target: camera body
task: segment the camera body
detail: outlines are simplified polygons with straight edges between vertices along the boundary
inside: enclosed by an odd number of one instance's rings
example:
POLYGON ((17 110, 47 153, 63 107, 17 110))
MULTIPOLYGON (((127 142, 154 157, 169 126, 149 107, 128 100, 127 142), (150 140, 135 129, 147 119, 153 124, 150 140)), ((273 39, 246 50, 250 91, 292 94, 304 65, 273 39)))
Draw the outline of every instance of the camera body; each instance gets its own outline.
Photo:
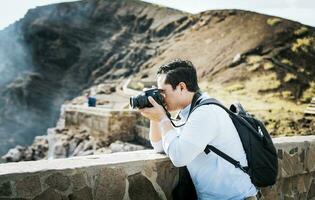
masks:
POLYGON ((161 105, 164 103, 164 97, 160 94, 161 90, 156 88, 152 88, 154 89, 149 89, 144 91, 144 92, 139 95, 135 97, 130 97, 130 105, 133 109, 138 108, 153 107, 151 103, 149 102, 148 97, 151 96, 155 101, 161 105))

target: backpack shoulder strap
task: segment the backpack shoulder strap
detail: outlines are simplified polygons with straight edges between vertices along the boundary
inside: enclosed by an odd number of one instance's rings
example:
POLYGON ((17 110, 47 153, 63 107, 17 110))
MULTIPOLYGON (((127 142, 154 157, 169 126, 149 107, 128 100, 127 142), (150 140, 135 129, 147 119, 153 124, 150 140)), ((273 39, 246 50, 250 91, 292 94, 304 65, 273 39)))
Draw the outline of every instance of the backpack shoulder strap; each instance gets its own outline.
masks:
MULTIPOLYGON (((215 147, 211 145, 207 145, 204 150, 204 152, 207 154, 211 152, 209 151, 212 151, 224 159, 232 164, 237 168, 238 168, 243 171, 243 172, 248 173, 248 168, 241 165, 240 162, 234 159, 228 155, 221 151, 215 147)), ((217 100, 213 98, 209 98, 211 99, 206 99, 202 101, 198 104, 194 106, 194 107, 189 114, 190 116, 191 112, 192 112, 199 107, 204 105, 208 105, 213 104, 218 106, 222 108, 231 116, 236 116, 235 113, 234 113, 228 109, 217 100)))
POLYGON ((228 114, 233 115, 235 115, 235 113, 234 113, 227 108, 216 99, 212 98, 207 99, 203 100, 196 105, 194 107, 191 111, 190 113, 192 112, 199 107, 204 105, 208 105, 213 104, 218 106, 225 110, 228 114))
POLYGON ((243 172, 248 173, 248 167, 243 167, 240 163, 240 162, 234 159, 228 155, 221 151, 215 147, 211 145, 207 145, 205 149, 204 148, 204 152, 207 154, 211 152, 209 151, 213 151, 216 154, 232 164, 237 168, 238 168, 243 171, 243 172))
POLYGON ((225 110, 230 116, 231 117, 236 118, 244 125, 254 133, 257 135, 259 135, 260 134, 254 129, 252 125, 247 122, 244 118, 238 115, 237 115, 233 112, 227 108, 217 100, 213 98, 209 98, 211 99, 206 99, 202 101, 191 110, 191 112, 192 112, 199 107, 204 105, 208 105, 213 104, 218 106, 225 110))

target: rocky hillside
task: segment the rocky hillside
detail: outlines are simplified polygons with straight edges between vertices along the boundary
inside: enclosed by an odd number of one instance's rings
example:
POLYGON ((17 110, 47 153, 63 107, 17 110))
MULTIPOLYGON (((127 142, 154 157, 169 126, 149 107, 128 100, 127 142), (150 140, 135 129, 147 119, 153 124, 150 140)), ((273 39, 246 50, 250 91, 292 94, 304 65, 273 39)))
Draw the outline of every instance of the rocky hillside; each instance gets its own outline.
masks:
POLYGON ((61 105, 66 101, 75 98, 72 103, 81 104, 83 98, 77 97, 85 94, 92 87, 103 86, 115 95, 115 90, 110 89, 124 79, 132 77, 130 87, 141 89, 145 83, 153 81, 158 66, 174 58, 190 59, 197 68, 203 90, 227 104, 239 99, 251 112, 264 119, 272 134, 311 134, 315 131, 313 118, 306 118, 302 115, 306 105, 315 94, 315 29, 292 21, 245 11, 231 10, 208 11, 195 15, 134 0, 101 1, 95 0, 84 1, 43 6, 29 11, 23 19, 0 32, 0 69, 5 78, 0 81, 0 153, 17 144, 30 144, 34 136, 44 134, 47 128, 55 126, 61 105))
MULTIPOLYGON (((98 1, 91 0, 77 2, 58 4, 40 7, 29 11, 23 19, 0 32, 0 56, 1 60, 0 69, 3 75, 0 84, 0 154, 2 154, 10 147, 17 144, 30 144, 36 135, 43 135, 48 127, 53 127, 59 115, 60 106, 67 100, 79 95, 83 90, 94 84, 101 83, 127 77, 134 73, 138 72, 140 68, 147 60, 163 51, 159 47, 170 34, 174 34, 174 23, 178 21, 184 23, 188 20, 186 14, 178 11, 159 7, 138 1, 98 1)), ((183 31, 186 27, 176 27, 178 32, 183 31)))

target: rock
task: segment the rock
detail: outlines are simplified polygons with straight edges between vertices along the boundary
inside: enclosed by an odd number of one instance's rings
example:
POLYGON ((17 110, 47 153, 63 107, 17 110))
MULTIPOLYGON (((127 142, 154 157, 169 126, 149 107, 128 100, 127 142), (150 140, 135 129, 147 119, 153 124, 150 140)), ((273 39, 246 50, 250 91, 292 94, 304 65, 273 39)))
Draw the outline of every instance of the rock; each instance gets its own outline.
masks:
POLYGON ((35 175, 31 175, 23 178, 17 181, 16 182, 16 187, 17 195, 20 196, 32 199, 33 197, 41 192, 41 185, 39 176, 35 175))
POLYGON ((123 150, 124 145, 123 142, 122 142, 118 140, 118 141, 115 142, 110 144, 109 148, 110 148, 113 153, 116 152, 122 152, 123 150))
POLYGON ((114 142, 115 143, 110 144, 109 148, 111 149, 112 153, 116 152, 120 152, 131 151, 142 150, 146 148, 143 146, 129 143, 125 143, 121 141, 118 140, 114 142))
POLYGON ((140 145, 133 144, 129 143, 125 143, 124 148, 123 146, 123 151, 133 151, 144 150, 145 148, 144 146, 140 145))
POLYGON ((128 177, 129 185, 128 193, 131 200, 144 199, 146 199, 146 197, 150 197, 150 199, 155 200, 159 200, 160 198, 157 192, 154 188, 151 181, 149 180, 144 176, 140 173, 138 173, 128 177))
POLYGON ((99 84, 98 86, 97 84, 96 90, 96 94, 110 94, 116 91, 116 86, 114 85, 103 84, 99 84))
POLYGON ((69 188, 70 184, 70 179, 66 176, 61 173, 57 172, 58 173, 54 173, 46 178, 45 183, 46 184, 52 188, 59 191, 65 191, 69 188))
POLYGON ((69 195, 69 199, 72 200, 93 200, 92 190, 91 188, 86 186, 86 187, 83 188, 77 191, 75 191, 71 194, 69 195))
POLYGON ((53 189, 51 188, 49 188, 34 198, 34 200, 44 200, 42 199, 49 200, 62 200, 67 199, 66 197, 60 194, 53 189))
POLYGON ((67 156, 67 151, 64 145, 65 144, 60 141, 57 141, 54 147, 53 148, 53 158, 66 158, 67 156))
MULTIPOLYGON (((32 151, 32 160, 39 160, 47 157, 48 151, 48 143, 47 136, 36 136, 34 142, 31 146, 32 151)), ((30 155, 29 155, 31 152, 27 151, 25 151, 25 157, 30 157, 30 155)))
POLYGON ((24 156, 24 152, 26 149, 26 148, 19 145, 16 146, 16 147, 9 150, 8 153, 3 156, 2 159, 6 160, 8 162, 17 162, 22 160, 24 156))
POLYGON ((0 183, 0 196, 9 196, 12 194, 12 190, 11 183, 9 181, 5 181, 7 182, 0 183))
POLYGON ((109 148, 104 147, 102 148, 97 149, 94 153, 95 155, 102 154, 107 154, 112 153, 111 149, 109 148))
POLYGON ((239 53, 235 55, 232 61, 229 65, 229 67, 234 67, 242 63, 244 58, 243 59, 243 55, 239 53))
POLYGON ((84 147, 84 142, 81 142, 76 148, 73 153, 72 156, 75 156, 79 155, 80 152, 83 151, 84 147))
POLYGON ((77 154, 77 156, 82 156, 93 155, 94 154, 94 150, 89 150, 85 151, 82 151, 77 154))
POLYGON ((69 155, 73 155, 75 151, 75 149, 76 149, 78 145, 82 140, 81 140, 77 138, 74 138, 69 141, 69 146, 68 153, 69 155))
POLYGON ((100 170, 100 172, 97 177, 96 175, 95 186, 95 194, 94 198, 95 200, 114 199, 123 199, 125 193, 126 183, 126 174, 124 170, 124 169, 118 167, 112 168, 107 167, 109 168, 104 168, 100 170))
POLYGON ((241 59, 241 55, 239 52, 238 55, 237 53, 233 59, 232 63, 239 62, 241 59))
MULTIPOLYGON (((20 50, 13 52, 17 54, 10 53, 4 48, 0 48, 0 55, 6 59, 1 61, 5 72, 2 76, 10 75, 9 80, 0 83, 1 98, 0 103, 0 116, 6 114, 0 127, 5 127, 5 131, 0 131, 7 134, 3 138, 12 133, 20 140, 16 142, 23 144, 22 136, 32 137, 51 126, 55 122, 61 106, 66 100, 74 98, 85 89, 92 86, 95 80, 103 84, 101 90, 96 92, 110 94, 116 91, 114 85, 102 83, 115 72, 117 79, 124 78, 137 71, 144 62, 155 54, 147 53, 147 48, 155 50, 148 42, 152 34, 151 25, 154 21, 154 29, 161 24, 165 25, 187 14, 175 10, 163 9, 147 5, 137 1, 133 1, 127 4, 121 1, 102 1, 98 3, 88 2, 68 3, 57 5, 49 5, 45 7, 32 9, 17 23, 0 31, 0 47, 13 46, 20 50), (128 73, 116 73, 116 66, 122 70, 128 73), (60 15, 60 11, 64 9, 70 11, 60 15), (33 58, 35 62, 30 62, 25 58, 33 58), (65 26, 61 21, 74 26, 65 26), (108 24, 102 27, 97 24, 108 24), (139 10, 144 11, 138 16, 139 10), (18 45, 26 42, 28 45, 18 45), (20 126, 11 126, 16 123, 20 126), (79 16, 80 20, 73 16, 79 16), (23 55, 17 55, 20 51, 23 55)), ((87 100, 84 96, 77 104, 83 105, 87 100)), ((61 114, 59 124, 61 127, 64 123, 61 114)), ((1 154, 8 149, 0 149, 1 154)))
POLYGON ((95 145, 94 141, 88 141, 84 144, 83 151, 85 151, 89 150, 93 149, 93 148, 95 145))

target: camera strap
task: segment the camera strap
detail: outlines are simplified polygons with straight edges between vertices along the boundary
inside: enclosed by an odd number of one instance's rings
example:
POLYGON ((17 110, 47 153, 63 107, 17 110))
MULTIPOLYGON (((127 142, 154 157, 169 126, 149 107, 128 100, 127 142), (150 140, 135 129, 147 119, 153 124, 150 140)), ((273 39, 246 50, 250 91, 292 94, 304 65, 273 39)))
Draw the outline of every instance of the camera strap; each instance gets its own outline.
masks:
POLYGON ((172 119, 170 114, 167 110, 163 104, 162 105, 162 106, 166 113, 168 118, 169 118, 173 126, 178 128, 179 127, 180 127, 186 124, 187 121, 190 115, 193 110, 194 107, 199 104, 202 99, 200 99, 198 98, 202 95, 200 91, 197 91, 194 95, 192 101, 188 116, 186 119, 186 120, 183 124, 177 125, 174 124, 173 119, 172 119))

